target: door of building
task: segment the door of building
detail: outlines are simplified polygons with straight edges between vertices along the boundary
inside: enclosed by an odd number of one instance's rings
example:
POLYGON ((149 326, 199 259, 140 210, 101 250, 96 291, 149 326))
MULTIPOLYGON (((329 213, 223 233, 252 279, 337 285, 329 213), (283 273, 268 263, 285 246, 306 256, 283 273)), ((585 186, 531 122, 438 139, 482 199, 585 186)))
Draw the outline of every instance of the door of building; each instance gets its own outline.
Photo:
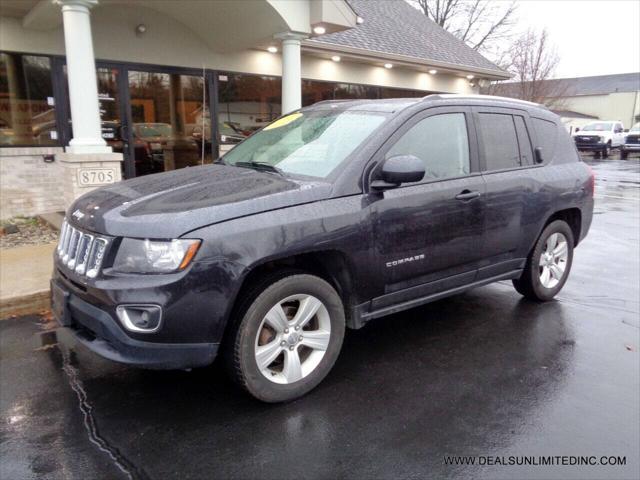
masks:
MULTIPOLYGON (((97 62, 96 71, 102 131, 102 137, 115 152, 124 154, 122 178, 128 178, 213 162, 218 155, 217 135, 213 131, 210 113, 213 107, 213 100, 209 94, 214 88, 215 77, 212 72, 201 72, 185 69, 143 66, 118 63, 97 62)), ((72 139, 72 125, 67 113, 67 130, 63 138, 72 139)), ((66 85, 66 68, 63 64, 62 73, 66 85)), ((68 106, 68 92, 65 86, 66 102, 68 106)))

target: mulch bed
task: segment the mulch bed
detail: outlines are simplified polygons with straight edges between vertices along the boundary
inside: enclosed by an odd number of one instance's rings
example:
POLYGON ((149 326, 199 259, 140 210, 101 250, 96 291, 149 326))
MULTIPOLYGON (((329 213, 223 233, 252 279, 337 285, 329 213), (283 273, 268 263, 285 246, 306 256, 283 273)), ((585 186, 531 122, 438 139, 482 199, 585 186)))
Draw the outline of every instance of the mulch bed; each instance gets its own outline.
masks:
POLYGON ((19 217, 4 221, 0 225, 0 249, 7 249, 27 245, 37 245, 56 242, 58 238, 58 231, 36 218, 23 218, 19 217), (14 230, 13 226, 17 227, 17 232, 13 233, 7 233, 14 230))

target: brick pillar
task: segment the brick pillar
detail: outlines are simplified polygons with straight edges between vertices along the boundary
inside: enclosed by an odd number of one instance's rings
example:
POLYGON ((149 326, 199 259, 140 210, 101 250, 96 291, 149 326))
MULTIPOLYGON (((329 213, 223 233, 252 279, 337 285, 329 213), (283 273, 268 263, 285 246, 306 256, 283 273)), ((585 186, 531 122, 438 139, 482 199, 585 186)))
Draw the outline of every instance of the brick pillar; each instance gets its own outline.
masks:
POLYGON ((65 209, 69 207, 78 197, 99 187, 121 181, 121 164, 124 156, 120 153, 88 153, 84 154, 74 153, 60 153, 55 156, 62 167, 62 177, 65 209))

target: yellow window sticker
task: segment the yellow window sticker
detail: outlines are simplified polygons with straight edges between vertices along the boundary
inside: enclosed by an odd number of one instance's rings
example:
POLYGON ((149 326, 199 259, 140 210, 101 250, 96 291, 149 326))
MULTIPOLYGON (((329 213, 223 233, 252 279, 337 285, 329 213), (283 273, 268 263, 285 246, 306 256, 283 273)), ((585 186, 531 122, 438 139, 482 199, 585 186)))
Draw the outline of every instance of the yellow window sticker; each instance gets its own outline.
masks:
POLYGON ((282 127, 294 121, 303 116, 303 113, 297 112, 286 116, 266 126, 263 130, 269 130, 282 127))

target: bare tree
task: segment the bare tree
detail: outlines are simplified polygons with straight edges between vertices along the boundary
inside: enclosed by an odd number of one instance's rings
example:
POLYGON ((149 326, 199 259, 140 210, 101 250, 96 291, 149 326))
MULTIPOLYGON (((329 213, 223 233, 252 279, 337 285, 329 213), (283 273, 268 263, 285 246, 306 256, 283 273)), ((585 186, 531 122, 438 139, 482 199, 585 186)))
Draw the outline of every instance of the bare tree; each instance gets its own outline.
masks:
POLYGON ((511 35, 511 31, 515 21, 515 15, 517 8, 516 2, 502 2, 487 0, 410 0, 410 2, 419 7, 425 15, 466 43, 472 48, 479 51, 488 51, 497 43, 511 35))
POLYGON ((492 84, 487 90, 488 94, 507 96, 544 104, 551 108, 558 109, 563 108, 563 97, 567 97, 567 82, 551 79, 559 62, 559 57, 555 48, 550 42, 547 31, 543 29, 539 32, 530 29, 514 41, 503 57, 501 66, 513 74, 513 81, 492 84))

